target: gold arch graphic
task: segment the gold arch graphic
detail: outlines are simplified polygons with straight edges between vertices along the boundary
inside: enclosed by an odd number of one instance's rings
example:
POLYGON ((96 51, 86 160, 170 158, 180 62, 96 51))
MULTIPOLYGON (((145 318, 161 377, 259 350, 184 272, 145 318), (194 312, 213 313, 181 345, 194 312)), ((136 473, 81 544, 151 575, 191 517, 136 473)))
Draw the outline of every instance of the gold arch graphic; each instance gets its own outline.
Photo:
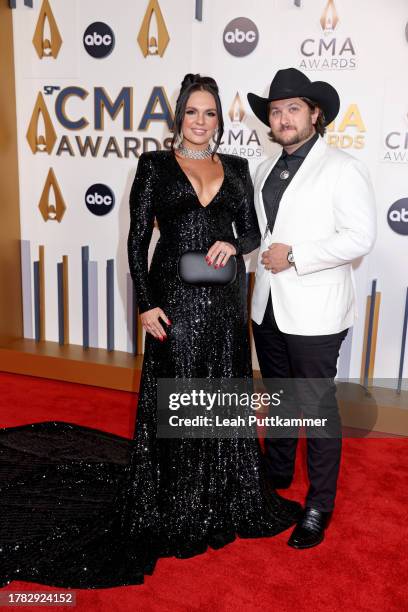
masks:
POLYGON ((372 299, 371 295, 367 296, 366 304, 364 338, 361 363, 360 380, 361 384, 364 384, 365 376, 365 366, 367 358, 367 352, 370 351, 367 376, 368 380, 372 380, 374 376, 374 371, 378 332, 381 297, 381 292, 376 291, 374 298, 372 330, 371 331, 371 342, 369 347, 368 341, 371 303, 372 299))
POLYGON ((336 27, 339 20, 336 8, 333 0, 328 0, 327 4, 322 14, 320 19, 320 23, 324 33, 329 33, 333 32, 336 27))
POLYGON ((54 172, 52 168, 50 168, 40 200, 38 207, 45 222, 51 220, 61 222, 66 210, 66 206, 54 172))
POLYGON ((236 123, 240 123, 244 119, 245 113, 242 101, 240 97, 239 92, 237 92, 234 98, 228 113, 231 122, 236 123))
POLYGON ((43 0, 40 10, 38 19, 32 42, 40 59, 47 57, 57 58, 59 52, 62 45, 62 39, 58 27, 48 0, 43 0), (45 33, 45 28, 47 24, 50 34, 49 38, 45 33))
POLYGON ((30 121, 26 136, 31 149, 34 155, 38 152, 44 152, 51 154, 57 139, 56 133, 43 96, 41 92, 39 92, 30 121), (39 123, 41 117, 44 128, 44 132, 40 134, 39 123))
POLYGON ((158 0, 150 0, 137 38, 138 43, 145 58, 149 55, 158 55, 162 57, 169 42, 170 38, 163 15, 160 8, 158 0), (157 37, 151 34, 151 23, 154 14, 157 25, 157 37))

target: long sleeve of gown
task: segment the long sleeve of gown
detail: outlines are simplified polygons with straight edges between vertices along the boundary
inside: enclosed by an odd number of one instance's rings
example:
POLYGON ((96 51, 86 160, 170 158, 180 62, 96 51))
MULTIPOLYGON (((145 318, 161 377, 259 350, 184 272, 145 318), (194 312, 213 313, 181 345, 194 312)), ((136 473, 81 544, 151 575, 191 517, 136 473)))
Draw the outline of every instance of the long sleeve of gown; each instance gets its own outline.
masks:
POLYGON ((260 233, 254 203, 254 190, 249 169, 248 161, 245 159, 244 168, 244 181, 245 187, 241 205, 238 209, 234 220, 237 236, 233 243, 237 251, 237 255, 250 253, 260 245, 260 233))
POLYGON ((155 172, 153 162, 149 156, 142 154, 139 159, 136 175, 130 193, 130 229, 128 239, 128 256, 130 273, 134 283, 136 292, 136 299, 140 314, 157 306, 153 297, 148 278, 148 251, 153 229, 155 216, 154 211, 153 192, 154 176, 155 172))

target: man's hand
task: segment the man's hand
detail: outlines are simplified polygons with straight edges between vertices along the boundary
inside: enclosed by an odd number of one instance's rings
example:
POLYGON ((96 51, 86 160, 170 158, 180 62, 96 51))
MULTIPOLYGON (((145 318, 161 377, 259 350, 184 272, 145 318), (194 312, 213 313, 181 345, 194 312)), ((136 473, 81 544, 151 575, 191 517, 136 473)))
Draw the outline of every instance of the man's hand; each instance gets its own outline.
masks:
POLYGON ((291 247, 288 245, 280 243, 272 243, 268 248, 268 250, 263 252, 262 255, 261 261, 265 268, 265 269, 269 270, 274 274, 278 273, 290 267, 290 265, 287 259, 288 253, 290 251, 291 247))

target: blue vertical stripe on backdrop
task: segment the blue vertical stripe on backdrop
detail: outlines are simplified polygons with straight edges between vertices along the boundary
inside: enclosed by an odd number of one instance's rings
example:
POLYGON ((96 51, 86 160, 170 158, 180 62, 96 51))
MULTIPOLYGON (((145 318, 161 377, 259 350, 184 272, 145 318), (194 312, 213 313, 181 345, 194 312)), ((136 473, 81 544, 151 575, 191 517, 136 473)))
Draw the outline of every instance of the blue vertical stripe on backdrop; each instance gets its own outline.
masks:
POLYGON ((397 389, 398 395, 401 391, 403 374, 405 353, 406 341, 407 336, 408 318, 408 289, 407 287, 406 295, 404 316, 402 337, 400 358, 397 389))
POLYGON ((89 348, 89 299, 88 301, 89 289, 88 264, 89 260, 89 246, 84 246, 81 248, 82 266, 82 311, 83 333, 83 348, 89 348))
POLYGON ((127 272, 126 283, 126 299, 127 321, 127 352, 137 355, 137 343, 138 339, 137 322, 137 307, 136 294, 133 281, 130 274, 127 272))
POLYGON ((65 316, 64 309, 64 297, 63 274, 63 263, 57 263, 57 280, 58 302, 58 330, 59 344, 63 345, 65 340, 64 335, 64 320, 65 316))
MULTIPOLYGON (((33 8, 33 0, 24 0, 24 4, 26 7, 33 8)), ((16 6, 17 0, 9 0, 9 7, 12 9, 16 8, 16 6)))
POLYGON ((195 0, 195 19, 199 21, 202 21, 203 13, 203 0, 195 0))
POLYGON ((32 270, 30 247, 30 241, 26 240, 21 240, 21 263, 22 285, 23 320, 23 337, 32 339, 34 336, 32 314, 33 309, 32 300, 32 270))
POLYGON ((40 274, 39 261, 34 261, 33 266, 34 288, 34 311, 35 333, 35 341, 38 342, 40 341, 41 332, 40 313, 40 274))
POLYGON ((373 280, 372 285, 369 315, 368 328, 367 341, 365 362, 364 371, 364 386, 368 386, 368 377, 369 365, 371 356, 372 340, 374 317, 375 308, 376 290, 377 280, 373 280))
POLYGON ((113 351, 115 345, 114 332, 114 261, 115 260, 111 259, 107 260, 106 273, 106 285, 107 317, 107 351, 113 351))
POLYGON ((95 261, 88 261, 88 290, 89 324, 89 346, 95 348, 99 348, 99 328, 98 305, 98 263, 95 261))

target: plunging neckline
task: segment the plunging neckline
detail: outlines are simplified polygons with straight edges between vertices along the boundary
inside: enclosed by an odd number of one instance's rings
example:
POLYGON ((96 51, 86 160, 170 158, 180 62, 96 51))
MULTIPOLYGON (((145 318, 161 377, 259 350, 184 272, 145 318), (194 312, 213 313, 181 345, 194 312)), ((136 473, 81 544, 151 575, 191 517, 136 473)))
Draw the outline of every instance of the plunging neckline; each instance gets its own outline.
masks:
POLYGON ((221 183, 219 188, 210 201, 205 205, 202 204, 198 196, 197 192, 187 174, 184 170, 181 165, 178 161, 175 153, 173 153, 173 157, 175 162, 183 176, 190 186, 194 194, 198 204, 201 208, 205 209, 209 207, 214 201, 220 193, 224 185, 226 175, 225 168, 220 155, 218 153, 219 160, 221 164, 223 171, 223 179, 221 183))

